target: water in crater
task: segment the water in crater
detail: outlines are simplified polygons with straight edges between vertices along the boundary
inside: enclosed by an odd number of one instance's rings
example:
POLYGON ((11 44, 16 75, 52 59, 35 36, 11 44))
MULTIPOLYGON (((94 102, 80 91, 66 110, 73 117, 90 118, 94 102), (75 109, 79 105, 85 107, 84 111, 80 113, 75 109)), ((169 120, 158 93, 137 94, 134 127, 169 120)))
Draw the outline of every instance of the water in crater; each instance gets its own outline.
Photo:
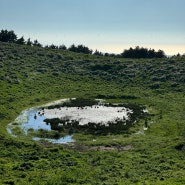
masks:
MULTIPOLYGON (((44 130, 51 131, 51 125, 44 122, 45 119, 50 118, 63 118, 67 117, 71 120, 74 120, 79 121, 79 125, 84 125, 90 123, 100 124, 99 123, 106 125, 111 121, 112 123, 116 123, 116 120, 129 119, 129 116, 132 112, 132 110, 122 107, 116 106, 118 107, 108 107, 101 105, 95 105, 93 106, 87 106, 82 108, 76 107, 63 107, 51 109, 48 109, 47 106, 41 106, 45 108, 37 107, 28 109, 24 111, 17 117, 13 123, 11 123, 7 126, 7 130, 9 134, 16 137, 16 136, 13 131, 16 127, 20 128, 24 135, 28 135, 29 131, 37 131, 40 129, 44 130)), ((67 136, 56 139, 33 137, 31 138, 34 140, 46 140, 53 143, 67 143, 74 142, 71 135, 67 135, 67 136)))
MULTIPOLYGON (((16 137, 18 137, 13 133, 12 129, 16 127, 18 127, 22 130, 25 135, 27 135, 30 129, 37 131, 40 129, 51 131, 51 127, 50 124, 46 124, 43 120, 47 118, 42 114, 39 114, 39 109, 35 108, 37 109, 29 109, 24 111, 16 118, 14 122, 9 124, 7 128, 8 133, 13 136, 16 137)), ((54 143, 67 143, 74 142, 71 135, 67 135, 67 136, 59 138, 60 139, 52 139, 46 138, 32 137, 32 139, 37 141, 40 140, 45 140, 54 143)))

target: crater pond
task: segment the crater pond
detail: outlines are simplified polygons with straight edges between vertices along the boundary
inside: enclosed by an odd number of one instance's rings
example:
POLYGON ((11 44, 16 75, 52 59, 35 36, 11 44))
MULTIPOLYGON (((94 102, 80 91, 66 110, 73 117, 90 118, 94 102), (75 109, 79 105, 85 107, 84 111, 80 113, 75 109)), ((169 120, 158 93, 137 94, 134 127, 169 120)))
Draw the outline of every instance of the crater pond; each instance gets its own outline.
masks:
MULTIPOLYGON (((45 131, 49 132, 54 131, 57 133, 62 130, 62 131, 67 128, 75 126, 75 129, 79 129, 89 127, 91 127, 92 132, 96 132, 97 128, 102 130, 102 129, 106 128, 106 130, 110 127, 111 129, 115 127, 115 125, 120 124, 126 126, 127 121, 131 120, 131 115, 133 115, 134 110, 121 106, 117 105, 111 106, 106 106, 100 101, 96 104, 88 106, 65 106, 67 105, 62 103, 70 101, 65 99, 63 99, 39 107, 35 107, 25 110, 11 123, 7 127, 8 133, 15 137, 19 137, 20 133, 25 136, 30 136, 30 131, 34 132, 41 131, 45 131), (54 126, 53 125, 53 120, 55 121, 54 126)), ((73 132, 64 136, 59 137, 60 135, 56 138, 40 137, 33 135, 30 137, 34 140, 45 140, 54 143, 69 143, 74 142, 73 137, 73 132)), ((143 115, 145 112, 142 108, 143 115)))

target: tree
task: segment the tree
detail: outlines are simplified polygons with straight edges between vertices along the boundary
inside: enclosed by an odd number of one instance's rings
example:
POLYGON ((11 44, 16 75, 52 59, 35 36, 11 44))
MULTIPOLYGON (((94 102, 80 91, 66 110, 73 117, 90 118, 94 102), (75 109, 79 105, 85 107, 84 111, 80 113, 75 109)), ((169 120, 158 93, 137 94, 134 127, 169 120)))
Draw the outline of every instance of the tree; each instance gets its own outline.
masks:
POLYGON ((78 54, 79 53, 92 54, 92 50, 91 50, 87 47, 83 45, 78 45, 77 50, 78 54))
POLYGON ((132 47, 128 50, 124 50, 122 54, 121 52, 121 56, 124 58, 133 58, 134 54, 134 49, 132 47))
POLYGON ((83 45, 80 45, 76 46, 73 44, 67 49, 70 51, 76 52, 79 53, 92 54, 92 50, 91 50, 87 47, 83 45))
POLYGON ((155 55, 155 50, 153 49, 149 49, 148 52, 148 58, 153 58, 155 55))
POLYGON ((58 49, 58 46, 57 46, 53 44, 49 46, 49 48, 54 49, 58 49))
POLYGON ((103 56, 103 53, 97 50, 95 50, 95 53, 94 51, 93 55, 102 56, 103 56))
POLYGON ((63 44, 59 46, 59 49, 66 50, 68 48, 63 44))
POLYGON ((1 30, 0 35, 0 41, 4 42, 8 42, 12 43, 16 42, 17 38, 17 36, 14 32, 14 31, 1 30))
POLYGON ((159 52, 155 52, 155 50, 151 49, 149 50, 146 48, 141 47, 141 48, 138 46, 136 46, 135 49, 131 48, 127 50, 124 50, 122 54, 121 52, 121 56, 124 58, 164 58, 165 56, 165 55, 164 51, 160 50, 157 51, 159 52))
POLYGON ((159 49, 157 53, 156 51, 156 58, 164 58, 165 56, 165 55, 164 51, 160 50, 159 49))
POLYGON ((26 42, 26 45, 32 46, 33 44, 33 43, 30 39, 29 37, 26 42))
POLYGON ((33 46, 43 47, 42 46, 37 40, 34 40, 33 46))
POLYGON ((77 50, 76 46, 73 44, 68 48, 69 51, 76 52, 77 50))
POLYGON ((23 36, 21 38, 17 39, 16 43, 19 44, 24 45, 25 44, 25 40, 23 36))

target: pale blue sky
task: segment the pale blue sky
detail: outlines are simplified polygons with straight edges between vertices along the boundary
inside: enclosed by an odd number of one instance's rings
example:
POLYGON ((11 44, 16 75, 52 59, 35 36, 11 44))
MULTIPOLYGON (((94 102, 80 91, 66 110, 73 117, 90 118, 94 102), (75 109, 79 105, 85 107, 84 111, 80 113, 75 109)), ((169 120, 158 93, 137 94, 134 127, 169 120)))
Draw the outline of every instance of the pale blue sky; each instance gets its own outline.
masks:
POLYGON ((64 44, 69 47, 72 44, 83 44, 93 49, 97 49, 103 52, 109 52, 120 53, 125 49, 139 45, 140 46, 157 49, 163 49, 168 54, 185 53, 185 0, 0 0, 0 29, 4 29, 13 30, 17 33, 19 37, 23 35, 27 39, 29 36, 32 40, 37 39, 43 44, 54 44, 59 45, 64 44))

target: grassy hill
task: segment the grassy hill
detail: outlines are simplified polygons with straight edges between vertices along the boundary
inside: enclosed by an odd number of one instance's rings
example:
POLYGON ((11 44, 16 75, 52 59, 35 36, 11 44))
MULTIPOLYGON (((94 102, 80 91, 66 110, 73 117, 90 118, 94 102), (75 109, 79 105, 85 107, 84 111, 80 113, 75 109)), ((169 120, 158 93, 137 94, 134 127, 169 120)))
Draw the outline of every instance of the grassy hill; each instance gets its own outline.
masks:
POLYGON ((0 154, 0 184, 37 184, 41 185, 60 184, 159 184, 185 184, 185 110, 184 106, 185 102, 185 57, 176 57, 168 59, 123 59, 74 53, 67 50, 52 49, 7 43, 0 42, 0 154), (97 136, 89 135, 76 135, 77 143, 73 145, 55 145, 44 142, 36 142, 24 137, 20 137, 14 138, 7 134, 6 125, 15 119, 20 113, 24 109, 62 98, 70 98, 73 97, 104 98, 109 102, 142 104, 147 107, 151 116, 147 122, 149 126, 149 130, 143 131, 143 126, 146 120, 140 120, 139 123, 129 130, 128 134, 120 135, 97 136))

